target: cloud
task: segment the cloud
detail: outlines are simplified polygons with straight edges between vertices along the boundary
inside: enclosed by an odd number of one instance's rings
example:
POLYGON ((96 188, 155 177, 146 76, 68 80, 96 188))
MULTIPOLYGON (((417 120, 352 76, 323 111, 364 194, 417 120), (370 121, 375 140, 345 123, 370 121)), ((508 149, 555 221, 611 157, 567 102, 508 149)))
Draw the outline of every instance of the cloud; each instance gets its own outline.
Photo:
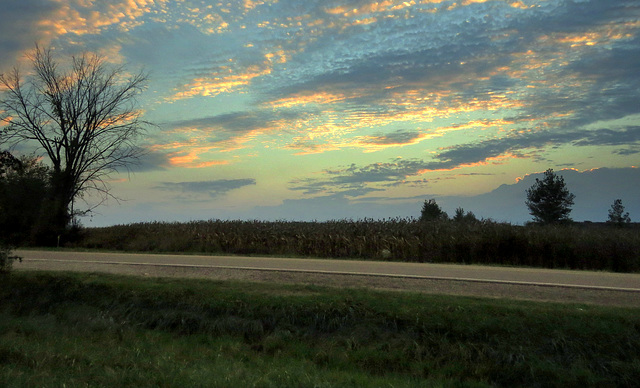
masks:
POLYGON ((45 0, 7 0, 2 2, 2 12, 0 12, 0 52, 2 52, 2 56, 0 56, 0 72, 6 71, 10 67, 16 64, 22 54, 27 50, 33 49, 33 44, 46 36, 46 30, 39 25, 39 22, 53 13, 60 9, 60 4, 45 0))
POLYGON ((172 164, 181 164, 187 167, 194 166, 202 166, 201 156, 214 150, 230 151, 243 148, 247 142, 262 134, 271 134, 284 132, 298 120, 304 121, 312 112, 257 110, 234 112, 194 119, 175 121, 163 124, 164 132, 156 137, 157 144, 151 147, 156 150, 161 150, 170 154, 172 164))
POLYGON ((169 165, 169 159, 167 155, 168 154, 151 151, 146 151, 139 159, 137 163, 135 163, 130 166, 130 170, 134 172, 143 172, 165 170, 169 165))
POLYGON ((358 141, 364 145, 379 146, 385 146, 402 145, 413 144, 422 137, 420 131, 408 130, 396 130, 396 131, 386 134, 379 133, 371 136, 361 137, 358 141))
MULTIPOLYGON (((532 219, 525 205, 526 189, 532 186, 536 178, 542 178, 542 172, 527 175, 512 184, 505 184, 489 192, 473 196, 436 196, 426 192, 421 196, 405 198, 390 198, 385 196, 366 198, 348 198, 341 194, 323 195, 315 197, 296 200, 285 200, 281 205, 268 207, 257 207, 250 210, 250 214, 258 219, 267 219, 316 220, 378 218, 411 217, 419 218, 422 202, 427 199, 435 198, 438 204, 451 215, 459 206, 479 217, 521 224, 532 219)), ((586 171, 566 170, 555 170, 556 173, 563 176, 568 189, 576 195, 575 203, 571 216, 575 221, 586 221, 602 222, 607 219, 608 210, 615 199, 621 198, 633 221, 640 220, 640 204, 636 199, 640 197, 640 186, 636 184, 640 179, 640 168, 601 168, 586 171)))
MULTIPOLYGON (((555 132, 557 137, 563 138, 565 132, 602 120, 621 118, 637 112, 637 102, 640 97, 640 78, 637 74, 640 25, 628 15, 640 13, 633 1, 581 3, 552 1, 530 7, 522 3, 470 2, 446 11, 440 8, 437 13, 422 12, 428 7, 412 6, 411 18, 376 23, 375 29, 338 33, 332 40, 315 40, 305 48, 305 56, 293 56, 287 69, 264 78, 272 84, 263 91, 263 103, 271 102, 274 107, 313 106, 323 111, 341 112, 341 118, 353 131, 406 120, 414 124, 450 118, 460 114, 509 114, 509 124, 518 129, 526 126, 536 132, 543 130, 555 132)), ((332 18, 345 19, 364 14, 382 13, 400 3, 357 2, 325 9, 332 18)), ((300 138, 288 146, 309 153, 353 146, 358 142, 344 142, 330 146, 316 136, 316 141, 300 138)))
POLYGON ((323 170, 320 178, 306 178, 296 179, 289 182, 289 190, 300 191, 308 195, 313 195, 322 193, 327 194, 339 194, 354 197, 362 196, 368 193, 376 191, 383 191, 383 189, 368 186, 373 183, 392 183, 405 180, 408 177, 416 175, 423 167, 423 162, 418 160, 411 160, 402 159, 392 162, 371 164, 363 167, 359 167, 353 164, 345 168, 341 168, 330 170, 323 170))
POLYGON ((246 179, 225 179, 209 181, 174 182, 163 182, 159 185, 155 187, 157 189, 171 191, 175 191, 192 194, 208 194, 210 197, 215 198, 223 195, 232 190, 238 189, 247 186, 256 184, 255 179, 248 178, 246 179))
MULTIPOLYGON (((106 31, 117 30, 121 33, 128 32, 145 23, 142 19, 147 14, 158 12, 164 7, 165 0, 124 0, 102 1, 68 0, 3 0, 0 18, 0 49, 4 55, 0 62, 0 70, 18 61, 24 52, 32 49, 35 41, 44 47, 54 43, 57 48, 66 48, 76 52, 80 42, 81 50, 88 50, 81 45, 87 35, 96 36, 106 31)), ((106 47, 112 46, 114 41, 108 39, 102 43, 106 47)))
POLYGON ((566 144, 570 144, 574 146, 622 146, 621 150, 640 145, 640 129, 635 125, 614 130, 610 129, 586 130, 580 130, 567 132, 541 131, 530 133, 518 133, 502 138, 488 140, 475 143, 456 145, 442 151, 436 155, 436 161, 426 162, 423 166, 425 170, 436 170, 458 168, 466 165, 484 162, 490 159, 510 154, 511 155, 525 156, 534 149, 541 149, 548 146, 557 147, 566 144))
MULTIPOLYGON (((620 198, 634 221, 640 219, 640 203, 636 200, 640 195, 640 188, 637 184, 640 179, 640 168, 601 168, 584 171, 579 171, 570 169, 554 171, 559 175, 563 176, 568 189, 576 195, 575 202, 571 216, 574 220, 581 221, 585 220, 604 222, 607 218, 608 210, 615 199, 620 198)), ((490 218, 500 221, 507 221, 517 223, 523 223, 532 219, 524 202, 526 198, 525 190, 532 186, 536 178, 542 178, 542 172, 527 175, 514 184, 503 185, 490 192, 472 197, 450 196, 437 198, 438 202, 451 213, 456 207, 462 207, 466 210, 474 212, 479 217, 490 218)))
POLYGON ((536 150, 552 145, 556 147, 566 144, 577 146, 618 146, 622 148, 612 152, 625 153, 634 153, 640 150, 640 126, 628 126, 617 130, 605 129, 559 133, 544 131, 531 134, 515 134, 507 137, 453 146, 436 153, 434 160, 412 159, 400 159, 389 162, 374 163, 363 166, 351 165, 347 167, 321 170, 320 177, 294 179, 289 182, 289 189, 302 192, 307 195, 328 194, 340 193, 352 196, 361 196, 373 191, 379 191, 376 185, 383 184, 388 187, 400 184, 412 184, 416 178, 429 171, 451 170, 494 162, 500 162, 504 159, 530 157, 534 157, 536 150))

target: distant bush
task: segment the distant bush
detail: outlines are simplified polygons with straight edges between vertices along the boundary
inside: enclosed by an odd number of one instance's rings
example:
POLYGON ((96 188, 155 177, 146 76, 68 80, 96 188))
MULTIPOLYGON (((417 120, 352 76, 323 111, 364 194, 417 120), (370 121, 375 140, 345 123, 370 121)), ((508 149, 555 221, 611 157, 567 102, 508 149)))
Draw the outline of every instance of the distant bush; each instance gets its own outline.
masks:
POLYGON ((457 222, 449 220, 434 222, 398 218, 381 220, 368 219, 321 222, 300 222, 226 221, 216 220, 181 223, 169 223, 157 222, 84 229, 75 247, 148 252, 185 252, 209 254, 270 255, 391 260, 395 261, 509 265, 522 266, 640 272, 640 234, 636 228, 614 228, 603 225, 545 225, 535 224, 520 226, 486 220, 471 222, 457 222))
POLYGON ((22 258, 18 256, 12 256, 12 252, 11 248, 5 245, 0 243, 0 274, 5 274, 10 272, 12 268, 13 263, 15 260, 22 261, 22 258))

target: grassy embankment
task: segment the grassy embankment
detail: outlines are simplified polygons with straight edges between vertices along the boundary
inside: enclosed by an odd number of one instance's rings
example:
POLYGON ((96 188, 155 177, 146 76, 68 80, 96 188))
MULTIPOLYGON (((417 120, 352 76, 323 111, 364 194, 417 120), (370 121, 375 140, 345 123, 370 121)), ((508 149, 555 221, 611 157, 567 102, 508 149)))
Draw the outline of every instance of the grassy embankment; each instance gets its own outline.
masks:
POLYGON ((186 252, 210 254, 274 255, 395 260, 400 261, 468 263, 635 272, 640 272, 640 228, 638 224, 623 228, 608 225, 582 224, 551 226, 519 226, 488 221, 468 222, 443 221, 426 223, 409 219, 318 222, 203 221, 184 223, 141 223, 100 228, 83 228, 79 240, 67 246, 116 250, 155 252, 186 252))
POLYGON ((0 385, 9 387, 154 386, 360 387, 365 386, 634 386, 640 373, 640 315, 638 309, 630 309, 372 291, 313 287, 169 279, 156 279, 84 274, 16 272, 0 280, 0 385))

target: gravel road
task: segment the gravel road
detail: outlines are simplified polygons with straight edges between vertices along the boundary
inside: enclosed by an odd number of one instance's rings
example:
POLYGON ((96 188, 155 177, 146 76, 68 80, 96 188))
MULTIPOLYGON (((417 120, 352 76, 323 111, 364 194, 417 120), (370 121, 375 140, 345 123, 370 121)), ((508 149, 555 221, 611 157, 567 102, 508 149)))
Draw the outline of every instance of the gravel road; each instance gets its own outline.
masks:
POLYGON ((371 288, 429 293, 556 302, 566 302, 634 307, 640 307, 640 274, 623 274, 583 271, 566 271, 477 266, 312 259, 297 259, 221 256, 166 255, 148 255, 109 253, 19 250, 15 252, 25 260, 14 264, 14 270, 39 270, 101 272, 150 277, 204 278, 218 280, 241 280, 245 281, 310 284, 335 287, 371 288))

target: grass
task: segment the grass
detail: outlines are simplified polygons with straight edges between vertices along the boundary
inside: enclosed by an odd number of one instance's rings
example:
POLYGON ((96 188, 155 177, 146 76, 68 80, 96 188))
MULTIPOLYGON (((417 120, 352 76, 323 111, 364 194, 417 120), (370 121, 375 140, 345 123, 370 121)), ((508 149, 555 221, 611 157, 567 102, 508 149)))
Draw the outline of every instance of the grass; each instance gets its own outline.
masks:
POLYGON ((640 372, 640 315, 637 309, 543 303, 321 287, 175 279, 148 279, 110 275, 33 272, 15 272, 0 281, 0 385, 9 387, 150 386, 360 387, 475 386, 633 386, 640 372))
POLYGON ((489 221, 461 222, 450 221, 422 222, 412 219, 389 219, 385 220, 373 220, 317 222, 203 221, 184 223, 172 223, 156 222, 83 229, 75 242, 66 244, 69 247, 143 252, 178 252, 185 253, 263 255, 368 259, 421 262, 487 264, 572 269, 605 270, 623 272, 640 272, 640 235, 637 225, 619 228, 610 225, 582 224, 542 226, 538 225, 519 226, 489 221))

